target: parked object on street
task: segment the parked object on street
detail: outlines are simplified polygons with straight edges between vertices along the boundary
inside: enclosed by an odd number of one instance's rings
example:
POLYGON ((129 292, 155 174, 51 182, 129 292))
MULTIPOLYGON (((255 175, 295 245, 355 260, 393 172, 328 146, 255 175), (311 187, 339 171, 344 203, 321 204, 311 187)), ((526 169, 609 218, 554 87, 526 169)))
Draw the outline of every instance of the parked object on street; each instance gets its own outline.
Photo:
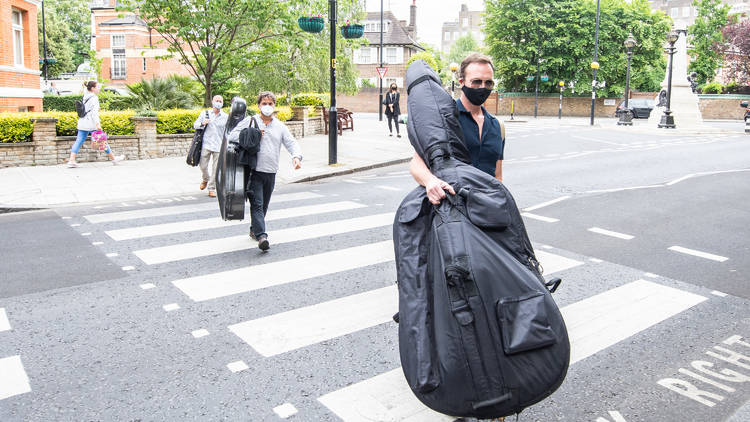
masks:
POLYGON ((456 195, 449 194, 439 205, 431 205, 424 188, 420 186, 407 195, 398 210, 393 231, 399 294, 399 345, 401 361, 407 382, 419 400, 436 411, 456 417, 497 418, 521 412, 525 408, 546 398, 560 386, 566 375, 570 357, 568 334, 561 314, 550 294, 560 283, 559 278, 546 283, 512 195, 499 180, 472 166, 459 124, 456 102, 441 87, 439 77, 423 60, 413 62, 406 73, 410 116, 406 127, 413 147, 435 175, 453 186, 456 195))
POLYGON ((239 148, 237 142, 229 142, 228 135, 246 115, 247 105, 243 98, 235 97, 232 101, 230 112, 222 138, 222 143, 219 153, 219 157, 216 174, 219 209, 221 217, 225 220, 240 220, 244 219, 245 199, 245 187, 244 182, 245 178, 244 167, 239 162, 239 148))
MULTIPOLYGON (((654 107, 654 101, 650 99, 643 99, 638 98, 634 99, 629 99, 629 108, 633 114, 633 118, 642 118, 649 119, 650 114, 654 107)), ((621 114, 625 111, 625 101, 622 101, 618 106, 614 116, 619 118, 621 114)))
MULTIPOLYGON (((99 115, 100 106, 97 94, 100 92, 101 87, 99 83, 95 81, 84 82, 85 92, 81 100, 76 102, 76 111, 79 117, 77 124, 77 137, 75 142, 72 147, 67 167, 74 168, 78 167, 76 160, 78 152, 88 136, 95 131, 102 131, 99 115)), ((124 155, 115 156, 108 145, 105 141, 105 146, 103 150, 110 158, 113 164, 117 164, 124 159, 124 155)))

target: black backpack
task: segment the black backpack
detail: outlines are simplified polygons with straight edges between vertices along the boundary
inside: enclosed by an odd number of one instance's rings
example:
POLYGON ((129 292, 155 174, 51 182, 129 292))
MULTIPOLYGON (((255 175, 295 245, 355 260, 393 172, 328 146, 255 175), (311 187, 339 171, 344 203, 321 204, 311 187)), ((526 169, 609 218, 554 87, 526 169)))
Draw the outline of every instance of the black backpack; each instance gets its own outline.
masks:
MULTIPOLYGON (((194 134, 193 139, 189 148, 186 160, 187 164, 194 167, 200 163, 203 141, 203 137, 205 129, 205 126, 202 126, 198 129, 196 129, 194 134)), ((208 111, 206 111, 206 118, 210 117, 209 116, 208 111)))
POLYGON ((75 109, 79 118, 82 118, 86 116, 88 112, 85 107, 85 105, 91 97, 89 97, 84 101, 80 100, 76 100, 75 103, 75 109))

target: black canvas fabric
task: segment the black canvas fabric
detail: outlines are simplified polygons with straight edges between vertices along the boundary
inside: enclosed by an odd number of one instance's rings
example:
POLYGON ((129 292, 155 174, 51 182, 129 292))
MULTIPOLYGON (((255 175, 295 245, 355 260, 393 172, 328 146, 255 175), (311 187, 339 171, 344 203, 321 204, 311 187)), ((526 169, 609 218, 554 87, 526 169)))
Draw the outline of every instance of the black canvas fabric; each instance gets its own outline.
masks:
POLYGON ((245 201, 245 167, 239 161, 241 151, 240 144, 233 142, 228 142, 227 136, 240 121, 245 118, 247 105, 244 99, 235 96, 232 101, 230 112, 223 136, 216 173, 217 195, 221 217, 225 220, 240 220, 244 219, 245 201))
MULTIPOLYGON (((205 126, 201 126, 200 128, 195 130, 193 138, 187 155, 186 162, 190 166, 194 167, 199 165, 202 153, 203 137, 205 129, 205 126)), ((209 111, 205 111, 207 119, 209 117, 208 112, 209 111)))
POLYGON ((442 87, 436 73, 422 60, 412 63, 407 72, 409 118, 407 125, 410 142, 435 175, 453 186, 458 194, 450 195, 437 206, 430 204, 423 187, 418 187, 408 194, 399 207, 393 227, 399 294, 399 344, 401 361, 408 384, 419 400, 436 411, 458 417, 494 418, 514 414, 548 396, 558 388, 566 375, 570 357, 570 346, 564 321, 546 285, 515 201, 505 186, 493 177, 471 166, 462 137, 455 103, 442 87))

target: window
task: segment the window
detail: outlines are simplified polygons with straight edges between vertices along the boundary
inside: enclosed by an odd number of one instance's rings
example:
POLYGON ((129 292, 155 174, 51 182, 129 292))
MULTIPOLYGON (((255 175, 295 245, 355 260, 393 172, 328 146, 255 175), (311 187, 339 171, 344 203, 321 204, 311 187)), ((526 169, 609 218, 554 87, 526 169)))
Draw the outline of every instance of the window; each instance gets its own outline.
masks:
POLYGON ((450 38, 451 33, 449 32, 444 32, 444 40, 449 42, 450 38))
POLYGON ((109 5, 109 0, 93 0, 92 3, 92 7, 108 7, 109 5))
POLYGON ((23 29, 22 12, 17 10, 12 10, 12 26, 13 38, 14 60, 15 65, 20 66, 24 65, 23 36, 23 29))
POLYGON ((469 26, 468 19, 469 18, 463 18, 462 23, 462 27, 464 27, 464 28, 469 26))
POLYGON ((456 40, 458 37, 458 32, 456 31, 457 32, 453 32, 453 40, 456 40))
POLYGON ((398 49, 394 47, 389 47, 385 49, 386 57, 386 63, 397 63, 399 62, 397 52, 398 54, 398 49))
MULTIPOLYGON (((379 20, 377 21, 369 22, 365 22, 364 27, 364 31, 367 32, 380 32, 380 22, 379 20)), ((384 21, 383 23, 384 27, 384 31, 382 32, 388 32, 390 23, 389 21, 384 21)))
POLYGON ((113 34, 111 37, 111 48, 125 48, 125 35, 123 34, 113 34))
POLYGON ((126 59, 125 55, 124 50, 113 50, 112 64, 111 71, 112 79, 126 79, 126 59))
POLYGON ((679 16, 679 8, 675 7, 674 7, 670 9, 670 17, 675 18, 679 16))
POLYGON ((146 58, 144 58, 146 57, 142 58, 142 72, 145 73, 146 73, 146 58))
POLYGON ((360 58, 359 63, 362 64, 366 64, 371 63, 371 48, 365 47, 364 47, 360 49, 360 58))

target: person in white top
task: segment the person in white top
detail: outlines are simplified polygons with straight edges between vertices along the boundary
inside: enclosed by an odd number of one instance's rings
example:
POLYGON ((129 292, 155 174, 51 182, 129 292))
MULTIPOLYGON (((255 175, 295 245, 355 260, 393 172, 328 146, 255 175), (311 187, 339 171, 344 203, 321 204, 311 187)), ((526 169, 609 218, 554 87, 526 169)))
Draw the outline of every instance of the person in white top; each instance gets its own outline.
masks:
POLYGON ((208 196, 215 197, 216 185, 215 176, 222 140, 228 117, 228 114, 222 111, 223 103, 223 96, 217 95, 212 98, 212 112, 202 112, 196 120, 193 126, 195 130, 205 127, 203 134, 203 144, 199 166, 202 173, 202 181, 199 188, 202 190, 208 187, 208 196), (208 169, 210 160, 212 162, 210 174, 208 169))
POLYGON ((301 168, 302 153, 299 145, 285 124, 273 115, 277 97, 272 92, 266 91, 260 93, 257 102, 260 112, 260 116, 247 116, 228 134, 228 141, 237 142, 242 130, 249 127, 251 120, 255 119, 262 136, 257 157, 257 164, 251 175, 247 188, 247 194, 251 207, 251 221, 250 236, 257 241, 260 249, 265 251, 270 248, 266 231, 265 218, 275 183, 275 177, 279 167, 280 151, 282 143, 289 152, 293 159, 293 166, 295 170, 301 168))
MULTIPOLYGON (((89 134, 94 131, 102 129, 99 116, 99 112, 100 108, 97 94, 99 93, 101 87, 99 83, 95 81, 89 81, 84 83, 85 91, 82 100, 84 107, 86 113, 84 117, 79 117, 77 125, 77 137, 75 142, 72 147, 68 163, 68 167, 73 168, 78 167, 76 160, 78 152, 89 134)), ((113 164, 117 164, 124 159, 124 155, 115 156, 107 143, 105 152, 109 157, 113 164)))

